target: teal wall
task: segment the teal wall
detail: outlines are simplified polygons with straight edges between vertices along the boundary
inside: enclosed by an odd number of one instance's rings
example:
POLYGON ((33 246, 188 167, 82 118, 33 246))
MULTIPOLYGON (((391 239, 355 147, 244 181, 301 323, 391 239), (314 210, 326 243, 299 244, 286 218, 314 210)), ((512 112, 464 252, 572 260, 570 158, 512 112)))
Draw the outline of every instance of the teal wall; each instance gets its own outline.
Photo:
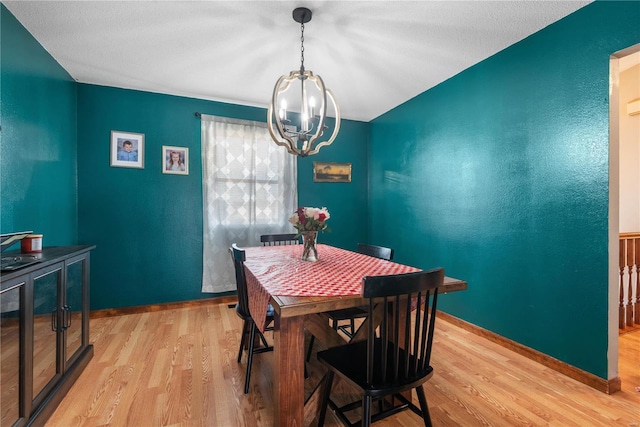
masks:
POLYGON ((319 243, 324 243, 356 251, 358 242, 367 242, 367 225, 366 218, 368 195, 367 185, 368 167, 367 163, 368 137, 370 125, 368 123, 342 120, 339 135, 335 142, 327 147, 323 147, 317 155, 299 159, 298 166, 299 204, 303 206, 326 206, 329 210, 331 217, 328 223, 331 231, 320 234, 318 238, 319 243), (352 183, 313 183, 313 162, 336 162, 352 164, 352 183))
MULTIPOLYGON (((44 234, 44 245, 97 244, 92 257, 91 282, 91 309, 116 308, 212 297, 201 293, 202 255, 202 206, 200 124, 195 112, 249 120, 265 121, 267 110, 195 99, 75 83, 2 4, 1 9, 1 111, 2 125, 0 154, 1 188, 0 196, 1 228, 3 232, 30 229, 44 234), (110 167, 109 156, 111 130, 141 133, 145 135, 144 169, 110 167), (161 148, 163 144, 190 148, 190 172, 188 176, 161 174, 161 148)), ((340 134, 332 146, 323 148, 319 155, 299 161, 299 200, 301 204, 328 207, 332 215, 330 223, 334 232, 321 235, 321 242, 354 249, 357 242, 366 240, 366 223, 361 215, 366 205, 367 173, 366 152, 369 124, 345 120, 340 134), (353 162, 353 182, 349 184, 313 183, 312 161, 353 162)))
MULTIPOLYGON (((345 121, 337 141, 312 158, 299 159, 299 203, 330 208, 332 233, 323 234, 319 240, 350 249, 360 240, 395 247, 397 260, 422 267, 445 266, 448 275, 469 280, 469 290, 442 298, 443 310, 602 377, 607 378, 608 69, 610 53, 640 42, 640 9, 637 2, 595 2, 369 123, 345 121), (353 162, 352 184, 313 183, 312 161, 353 162)), ((263 109, 91 85, 77 85, 1 5, 1 224, 2 231, 30 228, 45 234, 45 245, 84 243, 98 245, 92 260, 92 309, 115 308, 209 297, 200 293, 202 217, 200 147, 200 122, 193 116, 195 112, 262 121, 266 115, 263 109), (109 139, 112 129, 146 134, 145 169, 110 168, 109 139), (184 176, 161 174, 161 145, 190 147, 190 175, 184 176)))
POLYGON ((451 314, 607 379, 608 302, 609 106, 609 57, 612 53, 640 42, 640 8, 638 2, 595 2, 372 121, 370 176, 371 193, 370 240, 395 247, 397 260, 425 268, 443 265, 448 276, 467 279, 469 290, 443 297, 440 307, 451 314))
MULTIPOLYGON (((242 119, 262 121, 266 120, 266 110, 229 104, 115 88, 81 84, 78 91, 78 145, 79 239, 98 245, 92 258, 91 309, 114 308, 196 299, 213 296, 201 293, 202 263, 202 181, 200 120, 195 117, 195 112, 242 119), (140 133, 145 135, 144 169, 109 167, 110 134, 112 130, 140 133), (162 174, 162 145, 189 147, 189 176, 162 174)), ((366 158, 361 154, 367 145, 368 123, 344 121, 342 131, 333 145, 323 148, 318 156, 300 160, 299 175, 299 202, 328 207, 332 216, 330 223, 335 232, 322 235, 320 241, 344 247, 355 246, 354 242, 366 240, 366 224, 355 214, 362 211, 366 203, 366 158), (313 183, 311 163, 315 160, 354 162, 354 179, 352 184, 335 184, 313 183)))
POLYGON ((2 232, 20 231, 28 229, 44 234, 43 241, 45 245, 65 245, 77 243, 77 220, 76 119, 77 91, 76 84, 61 66, 45 51, 4 6, 0 4, 0 118, 2 129, 0 134, 0 228, 2 232))

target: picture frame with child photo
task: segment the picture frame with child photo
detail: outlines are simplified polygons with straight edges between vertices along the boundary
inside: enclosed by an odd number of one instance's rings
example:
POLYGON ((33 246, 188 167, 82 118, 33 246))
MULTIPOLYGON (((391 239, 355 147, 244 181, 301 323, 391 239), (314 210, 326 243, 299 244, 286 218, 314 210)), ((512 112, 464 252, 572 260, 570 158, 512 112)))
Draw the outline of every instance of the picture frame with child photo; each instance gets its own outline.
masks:
POLYGON ((111 131, 111 145, 110 166, 113 167, 140 168, 144 168, 144 134, 116 131, 111 131))
POLYGON ((189 164, 188 147, 162 146, 162 172, 165 174, 189 175, 189 164))

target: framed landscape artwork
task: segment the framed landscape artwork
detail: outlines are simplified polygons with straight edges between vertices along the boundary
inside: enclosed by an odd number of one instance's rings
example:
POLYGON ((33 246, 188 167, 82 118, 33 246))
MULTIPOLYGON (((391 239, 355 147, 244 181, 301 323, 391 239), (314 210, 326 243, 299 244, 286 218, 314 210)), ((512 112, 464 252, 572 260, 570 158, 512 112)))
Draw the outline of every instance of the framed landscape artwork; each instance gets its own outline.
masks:
POLYGON ((351 171, 352 163, 314 162, 314 182, 343 182, 347 183, 351 182, 351 171))

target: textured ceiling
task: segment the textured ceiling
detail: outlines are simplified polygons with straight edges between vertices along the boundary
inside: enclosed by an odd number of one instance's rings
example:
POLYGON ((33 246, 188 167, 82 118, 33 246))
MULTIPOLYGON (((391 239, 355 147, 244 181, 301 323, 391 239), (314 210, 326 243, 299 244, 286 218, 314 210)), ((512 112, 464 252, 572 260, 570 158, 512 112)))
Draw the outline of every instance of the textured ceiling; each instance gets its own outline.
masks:
POLYGON ((294 7, 305 6, 313 11, 313 20, 305 26, 305 67, 320 75, 336 97, 344 118, 368 121, 582 7, 591 1, 519 1, 136 1, 4 1, 5 5, 50 54, 79 82, 126 88, 262 107, 266 107, 277 78, 300 66, 300 26, 290 17, 294 7))

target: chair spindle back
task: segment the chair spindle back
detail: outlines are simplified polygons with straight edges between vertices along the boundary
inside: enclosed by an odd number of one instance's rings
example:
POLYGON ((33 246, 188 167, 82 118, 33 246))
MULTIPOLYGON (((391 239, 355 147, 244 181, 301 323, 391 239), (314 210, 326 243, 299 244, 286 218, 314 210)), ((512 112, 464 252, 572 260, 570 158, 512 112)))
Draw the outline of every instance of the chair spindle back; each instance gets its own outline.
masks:
POLYGON ((265 246, 293 245, 300 243, 300 237, 295 237, 297 236, 294 232, 289 234, 275 234, 261 235, 260 238, 261 243, 265 246))
POLYGON ((376 305, 382 303, 382 318, 380 323, 379 338, 377 338, 374 323, 369 321, 367 359, 367 383, 374 385, 406 383, 416 381, 432 373, 430 361, 435 325, 438 289, 444 281, 444 269, 439 269, 389 276, 368 276, 363 279, 362 296, 369 299, 369 309, 372 314, 376 305))
POLYGON ((239 248, 236 243, 233 243, 231 249, 232 256, 234 264, 238 298, 238 307, 242 315, 249 316, 249 305, 248 300, 246 278, 245 274, 244 263, 246 260, 246 254, 244 250, 239 248))
POLYGON ((357 248, 357 252, 363 254, 382 259, 392 261, 394 253, 393 249, 381 246, 358 243, 357 248))

